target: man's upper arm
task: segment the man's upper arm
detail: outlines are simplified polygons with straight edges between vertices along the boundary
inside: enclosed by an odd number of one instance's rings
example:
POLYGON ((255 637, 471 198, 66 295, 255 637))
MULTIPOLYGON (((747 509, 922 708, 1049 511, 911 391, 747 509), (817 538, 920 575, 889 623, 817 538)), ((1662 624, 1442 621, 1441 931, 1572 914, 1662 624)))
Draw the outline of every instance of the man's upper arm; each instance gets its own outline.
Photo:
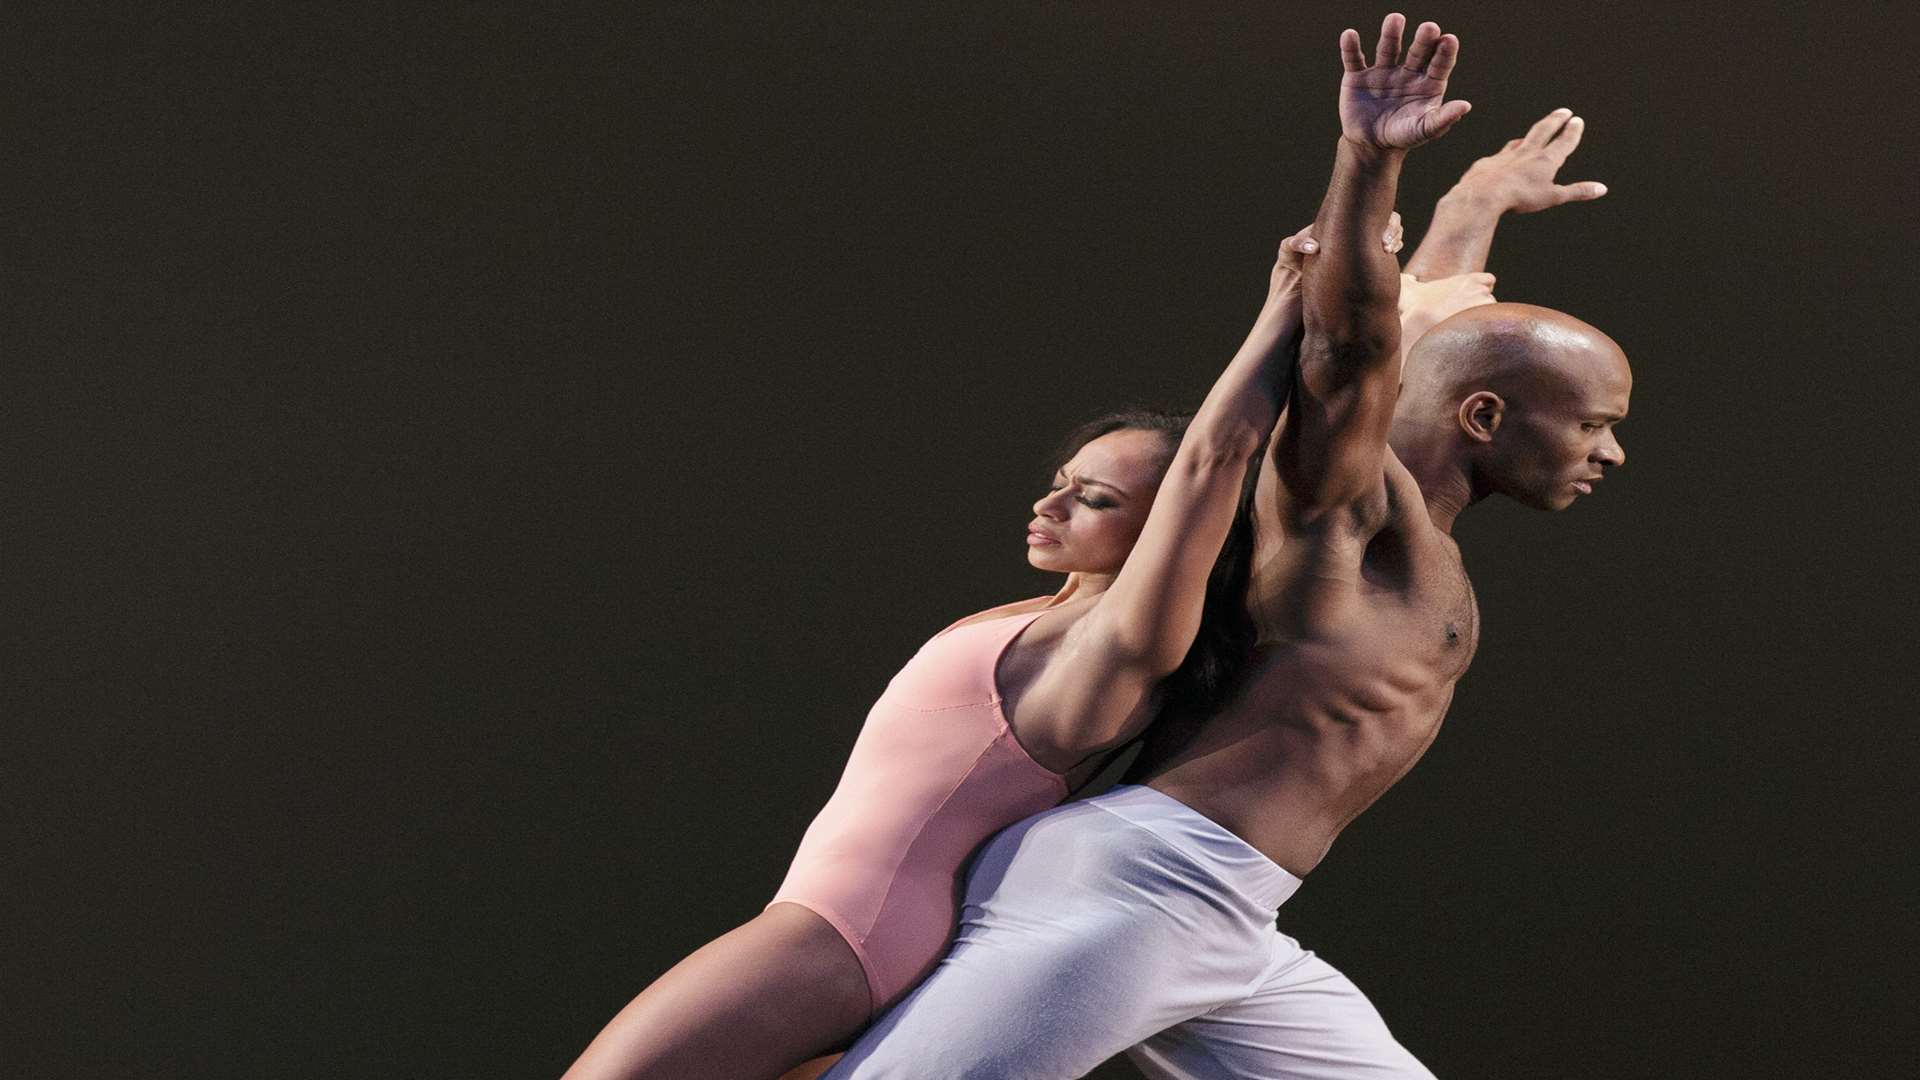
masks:
POLYGON ((1313 518, 1327 510, 1359 503, 1384 493, 1384 459, 1399 389, 1397 293, 1397 276, 1394 289, 1365 298, 1351 297, 1336 329, 1319 325, 1310 307, 1288 414, 1272 442, 1271 455, 1277 477, 1285 490, 1287 517, 1296 520, 1313 518))

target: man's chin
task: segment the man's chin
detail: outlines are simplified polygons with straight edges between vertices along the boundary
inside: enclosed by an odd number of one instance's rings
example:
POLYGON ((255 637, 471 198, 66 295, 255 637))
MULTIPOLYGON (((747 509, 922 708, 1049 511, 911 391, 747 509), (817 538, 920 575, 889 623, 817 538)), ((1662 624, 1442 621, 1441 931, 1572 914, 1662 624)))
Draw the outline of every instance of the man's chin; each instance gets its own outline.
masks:
POLYGON ((1528 508, 1551 512, 1557 512, 1569 508, 1577 500, 1577 494, 1570 492, 1549 494, 1540 492, 1513 493, 1509 491, 1508 496, 1528 508))

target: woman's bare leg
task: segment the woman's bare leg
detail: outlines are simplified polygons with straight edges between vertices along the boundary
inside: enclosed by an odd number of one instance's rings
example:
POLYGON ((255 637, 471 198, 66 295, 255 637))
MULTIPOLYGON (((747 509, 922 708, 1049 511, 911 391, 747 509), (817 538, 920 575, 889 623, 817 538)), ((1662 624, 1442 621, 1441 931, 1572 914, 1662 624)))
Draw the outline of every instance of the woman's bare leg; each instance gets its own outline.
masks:
POLYGON ((804 1061, 845 1045, 868 1020, 871 1004, 865 974, 851 947, 824 919, 795 903, 776 903, 754 919, 694 952, 637 996, 601 1032, 561 1080, 772 1080, 804 1061))
POLYGON ((813 1059, 789 1071, 779 1080, 817 1080, 841 1058, 841 1054, 834 1054, 813 1059))

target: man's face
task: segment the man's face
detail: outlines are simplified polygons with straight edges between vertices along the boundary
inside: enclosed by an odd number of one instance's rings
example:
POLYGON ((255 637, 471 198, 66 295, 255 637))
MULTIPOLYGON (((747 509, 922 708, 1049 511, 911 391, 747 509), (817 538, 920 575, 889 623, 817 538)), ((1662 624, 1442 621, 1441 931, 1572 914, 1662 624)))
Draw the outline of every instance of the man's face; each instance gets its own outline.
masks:
POLYGON ((1627 415, 1632 376, 1624 357, 1610 350, 1592 355, 1573 367, 1553 390, 1526 404, 1516 404, 1505 418, 1497 441, 1505 444, 1500 455, 1508 463, 1501 491, 1528 506, 1550 510, 1565 509, 1581 496, 1590 494, 1607 472, 1625 462, 1624 451, 1613 429, 1627 415))

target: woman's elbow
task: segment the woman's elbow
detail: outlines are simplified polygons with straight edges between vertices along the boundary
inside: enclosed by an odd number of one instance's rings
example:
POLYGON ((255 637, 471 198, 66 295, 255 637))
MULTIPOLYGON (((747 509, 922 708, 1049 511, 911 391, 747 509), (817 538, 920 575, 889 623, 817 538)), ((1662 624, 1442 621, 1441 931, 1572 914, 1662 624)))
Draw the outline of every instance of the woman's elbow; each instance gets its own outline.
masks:
POLYGON ((1246 420, 1236 418, 1223 420, 1197 428, 1190 428, 1183 438, 1179 464, 1197 479, 1222 474, 1241 475, 1269 432, 1246 420))
POLYGON ((1191 647, 1194 634, 1169 632, 1165 627, 1143 628, 1137 633, 1116 635, 1110 663, 1113 678, 1126 680, 1150 688, 1177 670, 1191 647))

